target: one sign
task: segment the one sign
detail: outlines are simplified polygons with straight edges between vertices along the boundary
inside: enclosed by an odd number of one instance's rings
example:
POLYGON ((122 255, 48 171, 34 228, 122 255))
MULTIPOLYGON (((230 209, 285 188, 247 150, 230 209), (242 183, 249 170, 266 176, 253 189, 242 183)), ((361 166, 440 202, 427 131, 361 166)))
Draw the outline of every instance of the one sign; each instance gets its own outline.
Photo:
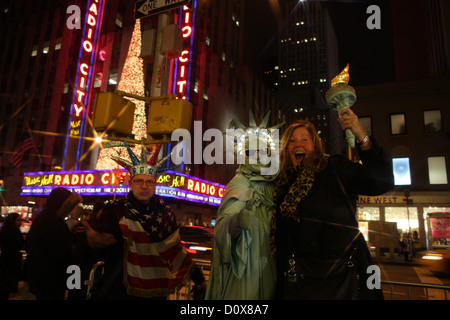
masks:
POLYGON ((188 4, 191 0, 141 0, 137 1, 135 5, 134 18, 137 19, 145 17, 156 14, 175 8, 188 4))
MULTIPOLYGON (((45 196, 49 195, 52 189, 58 187, 62 187, 73 190, 81 195, 92 196, 104 196, 125 195, 130 191, 128 183, 129 177, 128 171, 121 169, 119 170, 96 170, 74 171, 32 172, 24 173, 24 178, 21 190, 21 195, 36 196, 45 196)), ((218 206, 220 203, 226 187, 222 185, 178 172, 174 171, 167 171, 160 174, 157 179, 156 194, 166 197, 171 197, 188 201, 203 203, 218 206)))

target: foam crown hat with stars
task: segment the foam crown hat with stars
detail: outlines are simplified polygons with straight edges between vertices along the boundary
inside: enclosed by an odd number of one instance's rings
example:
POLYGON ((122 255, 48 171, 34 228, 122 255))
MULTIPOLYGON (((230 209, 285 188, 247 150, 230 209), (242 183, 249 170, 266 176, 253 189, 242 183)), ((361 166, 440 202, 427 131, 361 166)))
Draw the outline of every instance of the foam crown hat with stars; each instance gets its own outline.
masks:
POLYGON ((253 136, 258 139, 265 140, 267 144, 267 146, 274 150, 275 142, 272 138, 271 131, 279 128, 285 124, 284 122, 269 128, 267 128, 267 124, 270 116, 270 111, 266 114, 260 125, 257 125, 252 112, 250 109, 249 114, 249 125, 248 127, 244 125, 237 119, 233 119, 236 124, 238 128, 243 130, 243 134, 236 138, 236 148, 238 153, 243 153, 248 146, 248 138, 253 136))
POLYGON ((162 164, 170 157, 170 153, 159 161, 157 161, 158 155, 162 145, 160 143, 156 149, 149 161, 147 161, 147 157, 148 153, 145 147, 141 145, 141 160, 136 156, 129 146, 125 140, 124 144, 127 150, 131 160, 131 162, 126 159, 124 159, 114 156, 110 158, 126 169, 130 172, 130 180, 136 175, 147 175, 155 177, 160 173, 174 168, 176 167, 161 167, 162 164))

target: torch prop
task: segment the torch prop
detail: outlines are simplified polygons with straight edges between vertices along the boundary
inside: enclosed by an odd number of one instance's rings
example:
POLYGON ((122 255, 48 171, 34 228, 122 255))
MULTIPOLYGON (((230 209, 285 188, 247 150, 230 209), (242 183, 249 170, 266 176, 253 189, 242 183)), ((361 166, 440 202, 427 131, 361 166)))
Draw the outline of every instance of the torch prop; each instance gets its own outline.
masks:
MULTIPOLYGON (((348 85, 349 79, 349 66, 348 64, 341 73, 333 79, 331 83, 331 87, 326 93, 326 99, 328 106, 332 109, 337 109, 339 115, 342 110, 352 107, 356 100, 356 93, 353 87, 348 85)), ((355 137, 350 129, 346 129, 346 139, 351 148, 355 148, 355 137)))

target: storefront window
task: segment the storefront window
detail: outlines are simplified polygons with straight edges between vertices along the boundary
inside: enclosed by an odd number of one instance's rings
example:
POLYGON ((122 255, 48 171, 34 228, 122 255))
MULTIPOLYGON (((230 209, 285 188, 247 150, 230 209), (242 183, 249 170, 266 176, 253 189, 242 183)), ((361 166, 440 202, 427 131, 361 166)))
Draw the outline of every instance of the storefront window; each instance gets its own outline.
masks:
POLYGON ((358 222, 359 220, 358 226, 360 231, 363 235, 366 241, 369 241, 369 234, 368 221, 379 221, 380 219, 380 211, 379 207, 359 207, 358 210, 358 222))
POLYGON ((385 207, 385 221, 390 222, 397 222, 397 229, 402 233, 408 232, 411 227, 411 232, 418 231, 419 226, 418 223, 418 213, 417 207, 385 207))
POLYGON ((446 212, 450 214, 450 207, 431 207, 425 208, 425 207, 423 208, 424 212, 424 218, 426 218, 426 214, 429 213, 435 213, 446 212))
POLYGON ((358 219, 359 221, 364 220, 373 220, 378 221, 380 220, 380 216, 379 207, 359 207, 358 210, 358 219))
POLYGON ((429 207, 424 209, 425 226, 428 234, 428 240, 431 240, 431 244, 434 249, 444 247, 448 248, 450 245, 450 207, 429 207))
POLYGON ((32 207, 30 206, 2 206, 1 209, 1 215, 5 217, 9 214, 14 212, 20 214, 23 219, 27 219, 31 218, 32 212, 32 207))

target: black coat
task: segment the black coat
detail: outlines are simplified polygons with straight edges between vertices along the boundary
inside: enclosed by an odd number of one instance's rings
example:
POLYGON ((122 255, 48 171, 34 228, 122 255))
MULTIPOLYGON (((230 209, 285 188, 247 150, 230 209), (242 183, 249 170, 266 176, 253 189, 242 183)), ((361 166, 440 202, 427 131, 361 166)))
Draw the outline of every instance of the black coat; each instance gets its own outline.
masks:
POLYGON ((26 276, 30 286, 30 291, 34 294, 39 295, 43 295, 57 299, 62 299, 67 288, 66 281, 69 275, 67 273, 67 267, 73 263, 71 254, 73 241, 73 237, 63 218, 59 217, 51 210, 43 210, 34 220, 27 237, 27 255, 26 268, 27 272, 26 276))
POLYGON ((16 226, 14 221, 12 220, 7 221, 0 230, 0 299, 7 299, 10 292, 17 292, 19 279, 21 275, 22 257, 21 249, 24 249, 24 239, 19 227, 16 226))
MULTIPOLYGON (((330 157, 328 164, 324 171, 316 174, 315 180, 309 194, 301 200, 297 207, 297 214, 301 217, 300 224, 278 216, 277 221, 276 238, 278 278, 278 293, 282 292, 283 275, 286 269, 287 257, 291 250, 300 258, 335 259, 351 253, 348 249, 350 244, 357 249, 356 261, 363 286, 365 287, 366 272, 369 265, 373 264, 365 241, 362 235, 358 235, 358 223, 356 219, 356 202, 359 194, 368 195, 377 195, 387 192, 393 188, 393 177, 391 165, 385 153, 374 141, 372 149, 365 151, 358 150, 363 164, 351 161, 339 155, 330 157)), ((361 298, 373 298, 373 290, 367 292, 361 291, 361 298)), ((292 177, 292 181, 287 185, 292 185, 296 177, 292 177)))

